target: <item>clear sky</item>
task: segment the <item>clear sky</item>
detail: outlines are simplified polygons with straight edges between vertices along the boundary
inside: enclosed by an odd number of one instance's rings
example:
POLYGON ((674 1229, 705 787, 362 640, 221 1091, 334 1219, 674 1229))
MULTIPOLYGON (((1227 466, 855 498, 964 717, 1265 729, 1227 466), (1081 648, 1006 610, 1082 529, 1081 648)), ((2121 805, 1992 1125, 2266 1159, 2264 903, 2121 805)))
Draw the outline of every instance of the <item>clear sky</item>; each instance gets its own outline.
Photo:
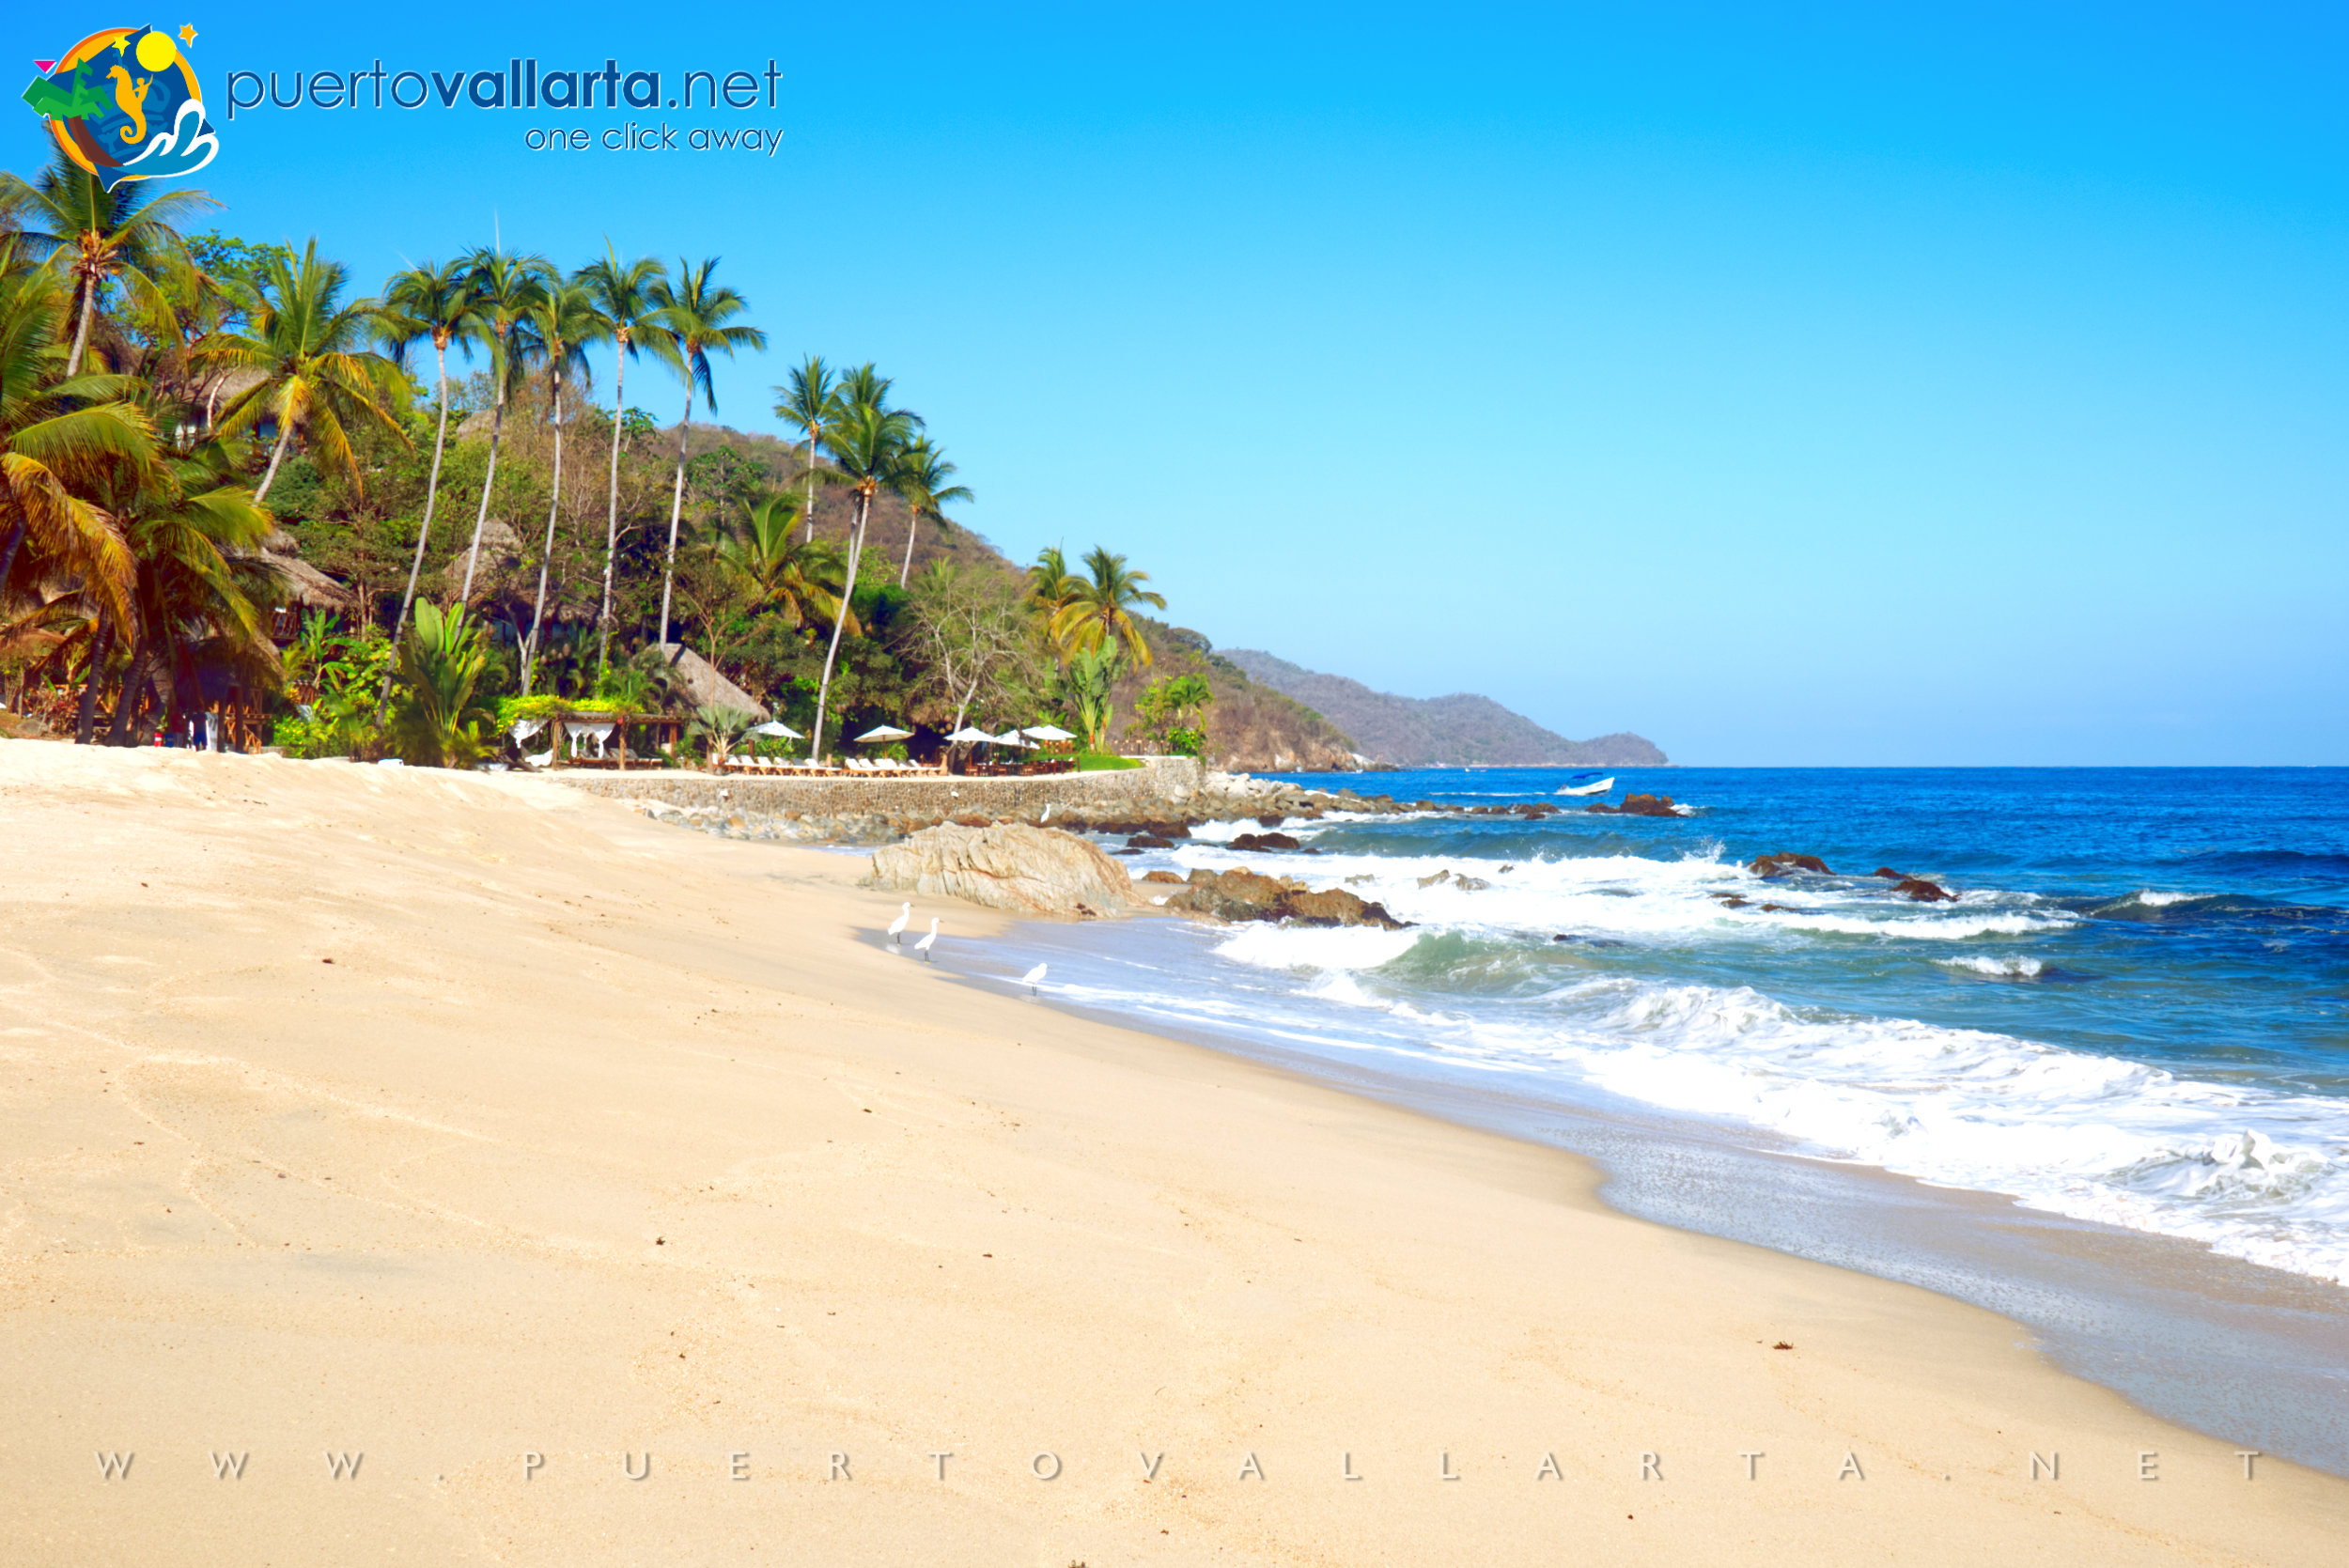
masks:
MULTIPOLYGON (((86 19, 198 28, 194 58, 224 150, 196 181, 227 203, 221 226, 258 240, 316 234, 365 281, 490 239, 576 264, 600 250, 721 257, 771 349, 720 371, 721 418, 776 431, 769 389, 803 352, 880 363, 979 494, 964 518, 1014 557, 1105 542, 1151 572, 1183 625, 1408 695, 1482 691, 1572 737, 1635 728, 1688 764, 2349 763, 2349 24, 2336 7, 1566 7, 510 5, 410 12, 248 4, 86 19), (748 110, 224 109, 228 71, 502 70, 509 59, 662 71, 779 69, 780 104, 748 110), (529 127, 611 129, 631 121, 781 132, 778 151, 528 151, 529 127)), ((40 155, 38 121, 17 109, 0 147, 20 170, 40 155)), ((648 370, 630 399, 674 422, 679 389, 648 370)), ((68 46, 13 18, 21 70, 68 46)))

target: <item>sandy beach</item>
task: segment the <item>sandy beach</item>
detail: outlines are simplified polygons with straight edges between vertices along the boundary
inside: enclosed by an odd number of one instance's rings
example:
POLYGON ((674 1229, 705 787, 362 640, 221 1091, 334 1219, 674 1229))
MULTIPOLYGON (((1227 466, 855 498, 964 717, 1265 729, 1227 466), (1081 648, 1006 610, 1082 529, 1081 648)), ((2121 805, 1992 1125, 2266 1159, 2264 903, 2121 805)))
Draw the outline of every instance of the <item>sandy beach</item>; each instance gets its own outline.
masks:
MULTIPOLYGON (((1330 1564, 1724 1562, 2323 1563, 2349 1538, 2349 1483, 2165 1424, 2041 1360, 2014 1324, 1923 1291, 1619 1216, 1597 1202, 1587 1164, 951 979, 879 938, 897 900, 857 888, 861 858, 698 836, 545 780, 12 741, 0 746, 0 817, 11 860, 0 947, 0 1299, 8 1389, 0 1406, 0 1560, 11 1565, 354 1563, 1330 1564)), ((945 943, 986 941, 1000 917, 941 903, 945 943)))

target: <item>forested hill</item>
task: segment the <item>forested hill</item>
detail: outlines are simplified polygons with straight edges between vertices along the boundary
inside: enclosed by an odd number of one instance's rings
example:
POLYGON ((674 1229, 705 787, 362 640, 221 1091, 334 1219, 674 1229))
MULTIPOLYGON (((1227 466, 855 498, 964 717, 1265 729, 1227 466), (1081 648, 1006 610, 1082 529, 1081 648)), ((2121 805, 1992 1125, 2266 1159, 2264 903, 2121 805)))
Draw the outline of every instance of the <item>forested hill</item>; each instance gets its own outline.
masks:
POLYGON ((1225 649, 1223 656, 1255 680, 1303 703, 1352 737, 1359 750, 1380 763, 1402 767, 1449 765, 1627 767, 1666 765, 1668 758, 1654 743, 1635 734, 1619 733, 1579 742, 1563 737, 1483 695, 1458 694, 1418 700, 1379 691, 1346 677, 1313 672, 1264 651, 1225 649))

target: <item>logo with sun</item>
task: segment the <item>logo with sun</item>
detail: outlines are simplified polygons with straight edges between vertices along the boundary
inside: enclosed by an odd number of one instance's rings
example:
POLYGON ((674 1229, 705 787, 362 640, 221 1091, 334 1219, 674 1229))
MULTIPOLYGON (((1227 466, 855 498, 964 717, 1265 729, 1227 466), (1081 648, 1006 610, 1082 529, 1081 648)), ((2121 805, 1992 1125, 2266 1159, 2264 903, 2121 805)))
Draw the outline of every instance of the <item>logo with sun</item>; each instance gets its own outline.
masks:
POLYGON ((198 35, 191 24, 173 35, 144 26, 104 29, 81 40, 56 61, 35 61, 38 74, 22 98, 41 116, 62 153, 111 190, 127 179, 181 178, 206 166, 219 150, 215 132, 205 116, 201 89, 186 54, 198 35))

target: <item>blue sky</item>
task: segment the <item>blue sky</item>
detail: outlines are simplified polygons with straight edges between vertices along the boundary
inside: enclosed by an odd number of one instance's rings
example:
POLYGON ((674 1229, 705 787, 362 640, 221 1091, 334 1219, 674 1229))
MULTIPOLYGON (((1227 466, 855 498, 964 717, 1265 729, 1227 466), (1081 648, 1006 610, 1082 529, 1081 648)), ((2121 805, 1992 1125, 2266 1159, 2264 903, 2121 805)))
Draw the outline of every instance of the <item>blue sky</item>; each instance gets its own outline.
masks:
MULTIPOLYGON (((263 3, 139 19, 199 28, 194 57, 225 149, 199 181, 227 204, 221 226, 257 239, 318 235, 366 281, 490 237, 577 264, 611 238, 624 254, 719 256, 772 346, 720 373, 721 418, 773 431, 769 388, 802 352, 880 363, 979 493, 965 519, 1019 559, 1053 541, 1126 551, 1205 634, 1417 696, 1480 690, 1576 737, 1629 727, 1697 764, 2349 763, 2344 431, 2349 431, 2348 23, 2316 8, 1668 7, 695 8, 689 30, 657 32, 657 8, 514 5, 419 29, 263 3), (622 69, 781 69, 784 103, 747 111, 221 110, 228 70, 500 68, 510 55, 622 69), (778 154, 526 150, 530 125, 612 127, 634 119, 780 130, 778 154)), ((673 422, 678 389, 647 372, 630 399, 673 422)), ((12 167, 39 157, 39 125, 21 110, 4 145, 12 167)), ((70 43, 12 25, 25 65, 70 43)))

